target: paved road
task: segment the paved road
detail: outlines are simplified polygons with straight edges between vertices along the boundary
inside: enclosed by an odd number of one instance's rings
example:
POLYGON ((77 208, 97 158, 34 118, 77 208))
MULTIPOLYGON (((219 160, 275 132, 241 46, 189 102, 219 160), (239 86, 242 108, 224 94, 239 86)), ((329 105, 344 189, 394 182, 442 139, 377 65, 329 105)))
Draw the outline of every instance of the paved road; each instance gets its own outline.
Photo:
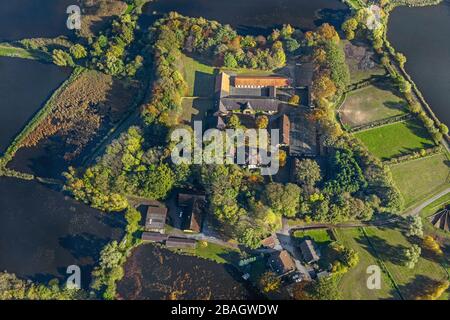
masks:
POLYGON ((444 196, 450 192, 450 188, 448 188, 438 194, 427 200, 416 207, 412 209, 407 211, 404 215, 405 216, 417 215, 427 206, 433 202, 444 196))

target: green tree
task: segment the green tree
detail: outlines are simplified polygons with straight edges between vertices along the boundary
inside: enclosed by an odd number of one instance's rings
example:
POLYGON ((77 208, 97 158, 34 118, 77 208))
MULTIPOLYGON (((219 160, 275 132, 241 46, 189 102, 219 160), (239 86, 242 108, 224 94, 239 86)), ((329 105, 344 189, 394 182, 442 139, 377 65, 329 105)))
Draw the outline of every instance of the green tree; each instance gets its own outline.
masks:
POLYGON ((439 130, 443 135, 447 135, 449 131, 448 127, 444 124, 442 122, 439 126, 439 130))
POLYGON ((298 158, 295 162, 295 176, 296 182, 300 185, 304 185, 310 187, 314 187, 322 178, 321 170, 319 164, 314 160, 310 159, 298 160, 298 158))
POLYGON ((282 45, 280 41, 276 41, 273 46, 272 48, 274 63, 275 63, 275 67, 279 68, 284 66, 286 63, 286 55, 283 49, 282 45))
POLYGON ((359 262, 360 261, 358 252, 355 251, 355 250, 347 248, 344 248, 342 256, 342 261, 347 267, 352 268, 356 266, 359 262))
POLYGON ((267 128, 269 121, 268 117, 265 115, 261 115, 256 118, 256 127, 260 129, 264 129, 267 128))
POLYGON ((415 236, 420 237, 424 236, 423 235, 423 227, 422 218, 419 216, 408 216, 406 219, 407 226, 406 235, 409 237, 415 236))
POLYGON ((286 43, 286 49, 289 53, 293 53, 294 52, 301 47, 300 46, 300 45, 296 39, 288 38, 285 43, 286 43))
POLYGON ((274 273, 270 271, 263 273, 259 281, 261 287, 263 292, 267 293, 280 290, 279 289, 281 284, 281 279, 274 273))
POLYGON ((347 40, 353 40, 355 36, 355 30, 357 29, 358 25, 358 21, 354 18, 350 18, 344 22, 341 27, 341 29, 345 32, 347 40))
POLYGON ((86 57, 87 57, 87 51, 85 47, 80 44, 76 44, 70 47, 70 52, 72 56, 76 59, 82 59, 86 57))
POLYGON ((59 49, 54 49, 53 52, 52 56, 53 62, 56 65, 63 67, 69 66, 73 66, 74 64, 71 55, 64 51, 59 49))
POLYGON ((420 257, 421 253, 421 248, 417 245, 413 244, 410 248, 407 248, 404 250, 405 266, 409 268, 409 269, 413 269, 420 257))
POLYGON ((341 296, 340 291, 338 287, 338 280, 336 276, 331 275, 327 277, 323 277, 317 280, 313 287, 311 295, 314 300, 340 300, 341 296))
POLYGON ((295 105, 299 105, 300 103, 300 97, 298 95, 294 95, 290 97, 288 102, 291 104, 295 105))
POLYGON ((367 182, 361 169, 356 160, 353 151, 342 149, 340 150, 336 150, 334 156, 331 157, 329 161, 329 169, 331 180, 327 181, 324 189, 327 193, 334 194, 341 194, 345 192, 353 193, 367 186, 367 182))
POLYGON ((238 67, 238 63, 235 57, 231 52, 226 52, 224 58, 224 65, 225 67, 234 68, 238 67))
POLYGON ((407 61, 406 56, 401 53, 397 52, 399 53, 396 53, 396 58, 401 67, 404 67, 404 65, 406 62, 407 61))
POLYGON ((239 231, 238 240, 241 243, 251 249, 256 249, 260 247, 261 245, 262 234, 261 233, 258 229, 253 227, 250 225, 246 225, 243 229, 239 231))
POLYGON ((239 118, 236 114, 232 114, 234 115, 231 115, 227 122, 227 127, 232 129, 236 129, 241 127, 241 123, 239 118))
POLYGON ((342 47, 335 43, 331 42, 327 42, 325 45, 326 58, 326 63, 328 67, 331 72, 331 78, 337 89, 340 94, 345 91, 350 81, 350 74, 348 65, 345 59, 345 54, 342 47))
POLYGON ((290 218, 295 217, 298 211, 300 200, 300 189, 297 185, 289 183, 285 185, 278 183, 270 183, 266 185, 265 190, 263 194, 263 199, 272 210, 276 213, 290 218))

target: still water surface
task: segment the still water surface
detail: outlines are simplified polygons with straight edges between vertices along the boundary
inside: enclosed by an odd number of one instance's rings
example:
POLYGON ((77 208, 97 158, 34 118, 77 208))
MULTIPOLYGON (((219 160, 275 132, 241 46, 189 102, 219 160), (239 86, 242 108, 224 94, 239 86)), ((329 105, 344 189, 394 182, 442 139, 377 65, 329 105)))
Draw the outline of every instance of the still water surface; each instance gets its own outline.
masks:
POLYGON ((399 51, 403 53, 407 56, 408 60, 406 64, 406 69, 416 83, 438 118, 448 126, 450 126, 450 0, 445 0, 440 4, 436 6, 414 8, 404 7, 396 8, 392 13, 390 17, 388 37, 393 46, 399 51))

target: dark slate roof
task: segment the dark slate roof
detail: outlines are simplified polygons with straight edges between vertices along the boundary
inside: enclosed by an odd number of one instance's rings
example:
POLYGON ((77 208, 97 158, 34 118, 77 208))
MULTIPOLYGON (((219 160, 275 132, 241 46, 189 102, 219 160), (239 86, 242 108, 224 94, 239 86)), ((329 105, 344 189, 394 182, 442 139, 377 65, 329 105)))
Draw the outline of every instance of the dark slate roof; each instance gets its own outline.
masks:
POLYGON ((279 100, 271 98, 263 97, 247 96, 230 96, 220 99, 219 106, 219 110, 224 112, 229 111, 237 110, 241 110, 245 109, 246 104, 250 102, 250 104, 254 110, 259 111, 274 112, 278 111, 279 107, 281 103, 279 100))
POLYGON ((308 111, 301 110, 289 113, 289 117, 291 126, 290 133, 290 156, 316 156, 318 151, 316 125, 310 121, 307 117, 308 111))
POLYGON ((313 241, 308 239, 303 241, 300 245, 300 249, 302 253, 302 255, 304 259, 307 263, 317 262, 319 259, 319 257, 315 249, 314 243, 312 242, 313 241))
POLYGON ((313 76, 314 72, 314 64, 312 63, 302 63, 301 65, 297 65, 296 80, 296 85, 299 87, 306 87, 311 85, 312 83, 313 76))
POLYGON ((169 237, 166 242, 166 246, 169 247, 173 247, 177 248, 184 247, 195 247, 196 245, 196 240, 194 239, 185 238, 177 237, 169 237))
POLYGON ((142 235, 141 239, 144 241, 158 242, 162 242, 167 240, 168 236, 167 235, 156 232, 144 232, 142 235))
POLYGON ((187 206, 191 205, 193 201, 197 199, 199 200, 206 201, 206 197, 204 194, 188 193, 179 193, 178 196, 178 205, 181 206, 187 206))
POLYGON ((165 226, 166 219, 167 213, 167 208, 163 207, 155 207, 149 206, 147 212, 145 228, 150 230, 153 229, 163 229, 165 226))

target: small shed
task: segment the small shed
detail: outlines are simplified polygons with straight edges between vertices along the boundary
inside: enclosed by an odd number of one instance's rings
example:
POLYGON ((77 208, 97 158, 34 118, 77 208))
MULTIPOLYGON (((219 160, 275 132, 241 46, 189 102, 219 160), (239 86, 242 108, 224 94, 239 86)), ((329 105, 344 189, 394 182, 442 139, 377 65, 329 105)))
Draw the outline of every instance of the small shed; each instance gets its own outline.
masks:
POLYGON ((163 233, 166 222, 167 214, 168 211, 166 207, 157 207, 149 206, 147 210, 147 213, 145 225, 145 229, 148 231, 160 232, 163 233))
POLYGON ((196 246, 196 241, 197 240, 193 239, 178 237, 169 237, 166 242, 166 246, 169 248, 195 248, 196 246))
POLYGON ((315 246, 313 241, 309 239, 305 239, 300 245, 300 249, 303 257, 306 263, 310 264, 319 261, 320 258, 316 251, 315 246))
POLYGON ((162 243, 168 239, 168 236, 164 234, 162 234, 158 232, 144 232, 141 237, 141 238, 143 241, 154 242, 162 243))

